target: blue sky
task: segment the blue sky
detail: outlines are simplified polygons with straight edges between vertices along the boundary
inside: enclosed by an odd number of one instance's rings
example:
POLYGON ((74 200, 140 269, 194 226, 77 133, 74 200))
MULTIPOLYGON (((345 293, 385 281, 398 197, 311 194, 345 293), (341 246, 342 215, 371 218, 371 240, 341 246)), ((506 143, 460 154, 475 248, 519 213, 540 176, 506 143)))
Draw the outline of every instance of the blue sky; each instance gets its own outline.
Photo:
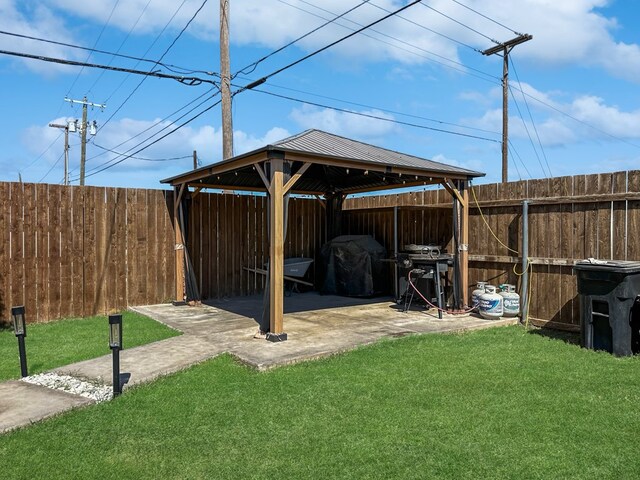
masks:
MULTIPOLYGON (((532 34, 534 39, 512 50, 510 113, 510 180, 636 169, 640 164, 640 10, 634 1, 606 0, 521 1, 428 0, 269 79, 260 90, 390 120, 385 121, 275 97, 262 92, 245 91, 233 98, 235 150, 236 155, 313 127, 399 151, 486 172, 482 183, 500 181, 501 86, 502 58, 477 53, 520 33, 532 34)), ((216 101, 217 97, 181 119, 177 119, 198 102, 173 114, 198 97, 209 98, 211 85, 187 86, 170 79, 148 78, 133 92, 144 77, 61 65, 0 55, 0 105, 3 117, 0 179, 55 183, 63 180, 63 134, 47 125, 81 117, 81 107, 63 101, 66 96, 108 105, 104 110, 89 108, 89 120, 96 120, 99 130, 88 145, 86 184, 157 188, 160 180, 192 168, 191 151, 196 150, 203 165, 221 160, 220 107, 216 106, 170 136, 130 158, 111 166, 122 158, 108 151, 133 153, 216 101)), ((0 30, 156 60, 165 52, 204 0, 105 0, 101 2, 0 0, 0 30)), ((409 2, 389 0, 369 0, 344 17, 241 74, 239 70, 363 1, 357 0, 231 0, 231 70, 239 87, 282 67, 409 2)), ((218 0, 210 0, 164 58, 162 62, 192 70, 219 72, 218 0)), ((147 70, 152 64, 128 60, 0 34, 0 49, 147 70)), ((70 134, 71 181, 77 185, 80 136, 70 134)))

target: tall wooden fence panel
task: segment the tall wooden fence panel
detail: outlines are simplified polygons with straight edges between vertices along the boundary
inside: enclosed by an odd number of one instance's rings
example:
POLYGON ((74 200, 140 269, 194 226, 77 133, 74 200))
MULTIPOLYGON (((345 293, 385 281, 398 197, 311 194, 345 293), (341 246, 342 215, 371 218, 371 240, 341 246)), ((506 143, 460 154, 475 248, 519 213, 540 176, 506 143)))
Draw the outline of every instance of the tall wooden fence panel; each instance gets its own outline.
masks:
MULTIPOLYGON (((256 294, 264 289, 265 276, 254 270, 264 269, 268 259, 267 200, 265 196, 206 193, 200 193, 189 201, 189 222, 187 240, 188 250, 202 298, 220 298, 256 294)), ((291 198, 289 202, 287 235, 285 241, 285 257, 308 257, 317 260, 311 265, 310 279, 316 281, 319 277, 318 256, 325 237, 325 223, 324 210, 318 201, 304 198, 291 198)))
POLYGON ((0 187, 0 318, 5 324, 9 319, 11 306, 25 305, 29 322, 40 322, 58 318, 87 316, 121 310, 130 305, 157 303, 171 299, 175 290, 173 228, 170 214, 172 207, 172 192, 101 187, 88 187, 2 182, 0 187))
MULTIPOLYGON (((519 285, 521 280, 522 224, 523 200, 529 200, 529 257, 531 261, 531 286, 530 315, 535 323, 576 330, 579 324, 579 311, 576 280, 573 268, 575 261, 591 257, 602 259, 640 260, 640 171, 630 171, 475 186, 470 193, 469 245, 470 261, 470 285, 482 279, 497 284, 509 282, 519 285)), ((437 243, 451 247, 451 198, 443 189, 420 192, 348 199, 344 207, 350 209, 349 222, 352 233, 374 234, 387 224, 383 220, 365 224, 366 209, 382 207, 399 206, 399 243, 437 243), (404 206, 425 206, 421 211, 404 206)), ((382 218, 391 214, 388 210, 370 218, 382 218)))

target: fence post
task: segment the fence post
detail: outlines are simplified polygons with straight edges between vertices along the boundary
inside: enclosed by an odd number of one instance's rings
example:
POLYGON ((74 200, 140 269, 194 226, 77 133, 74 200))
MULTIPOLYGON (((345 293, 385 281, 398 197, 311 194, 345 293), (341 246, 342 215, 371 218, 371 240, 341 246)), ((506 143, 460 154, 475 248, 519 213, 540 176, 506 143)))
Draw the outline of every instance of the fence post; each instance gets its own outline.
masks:
POLYGON ((520 296, 521 304, 521 321, 526 324, 528 316, 528 294, 529 272, 528 249, 528 212, 529 202, 526 200, 523 201, 522 220, 522 271, 521 298, 520 296))

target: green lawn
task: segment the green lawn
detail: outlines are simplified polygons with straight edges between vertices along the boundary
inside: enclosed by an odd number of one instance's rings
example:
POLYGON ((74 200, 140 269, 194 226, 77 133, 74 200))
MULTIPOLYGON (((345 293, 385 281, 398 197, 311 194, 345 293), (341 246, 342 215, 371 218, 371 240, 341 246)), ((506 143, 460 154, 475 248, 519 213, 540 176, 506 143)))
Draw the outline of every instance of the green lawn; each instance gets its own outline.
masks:
MULTIPOLYGON (((29 374, 34 374, 72 363, 109 354, 108 339, 108 321, 104 315, 90 318, 64 320, 43 324, 27 325, 26 349, 29 374)), ((126 349, 178 335, 178 332, 145 316, 132 312, 123 312, 123 342, 126 349)), ((12 329, 0 330, 0 381, 20 377, 20 370, 17 340, 12 329)))
POLYGON ((0 437, 0 470, 3 478, 134 478, 138 479, 209 478, 356 478, 469 478, 597 478, 640 478, 640 358, 617 358, 509 326, 460 335, 426 335, 385 341, 336 357, 258 373, 238 364, 231 356, 224 356, 126 393, 114 401, 79 410, 0 437))

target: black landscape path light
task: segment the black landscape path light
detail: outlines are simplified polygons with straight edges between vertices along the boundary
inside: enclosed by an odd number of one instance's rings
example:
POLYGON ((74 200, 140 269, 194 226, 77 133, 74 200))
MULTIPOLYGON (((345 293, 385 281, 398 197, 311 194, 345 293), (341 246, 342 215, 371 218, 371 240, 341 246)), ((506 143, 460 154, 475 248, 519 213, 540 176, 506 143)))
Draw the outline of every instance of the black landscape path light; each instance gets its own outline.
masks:
POLYGON ((122 314, 113 314, 109 316, 109 346, 112 350, 113 366, 113 397, 117 396, 122 393, 120 379, 120 363, 119 352, 122 348, 122 314))
POLYGON ((24 306, 18 306, 16 307, 12 307, 11 312, 15 334, 18 340, 20 364, 21 368, 21 376, 24 377, 28 376, 27 365, 25 342, 26 333, 25 310, 24 306))

